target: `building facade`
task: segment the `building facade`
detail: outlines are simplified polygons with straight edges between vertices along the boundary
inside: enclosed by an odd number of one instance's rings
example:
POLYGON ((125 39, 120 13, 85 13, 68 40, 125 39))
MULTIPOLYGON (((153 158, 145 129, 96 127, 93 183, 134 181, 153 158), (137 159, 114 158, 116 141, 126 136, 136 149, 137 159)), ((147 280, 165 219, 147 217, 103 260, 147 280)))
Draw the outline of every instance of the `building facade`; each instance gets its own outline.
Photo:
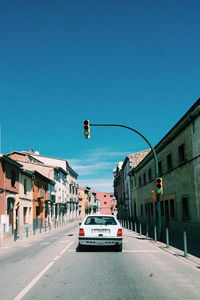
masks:
MULTIPOLYGON (((188 232, 188 239, 193 239, 191 245, 195 241, 200 241, 199 235, 200 225, 200 99, 198 99, 190 109, 186 113, 159 142, 154 148, 158 159, 158 175, 162 180, 162 184, 163 188, 160 197, 160 208, 162 233, 167 226, 173 234, 170 239, 178 239, 183 229, 188 232)), ((156 224, 158 215, 157 206, 155 160, 151 150, 139 163, 132 167, 129 173, 130 179, 132 206, 134 209, 134 216, 133 221, 152 226, 156 224)), ((118 185, 119 178, 121 170, 118 170, 114 179, 114 184, 118 185)), ((119 213, 121 218, 127 218, 123 211, 123 206, 119 206, 119 213)), ((114 190, 119 190, 117 185, 114 190)))
POLYGON ((0 155, 0 213, 1 233, 4 233, 8 235, 13 234, 17 236, 18 232, 19 222, 19 177, 20 171, 22 166, 20 164, 4 155, 0 155))

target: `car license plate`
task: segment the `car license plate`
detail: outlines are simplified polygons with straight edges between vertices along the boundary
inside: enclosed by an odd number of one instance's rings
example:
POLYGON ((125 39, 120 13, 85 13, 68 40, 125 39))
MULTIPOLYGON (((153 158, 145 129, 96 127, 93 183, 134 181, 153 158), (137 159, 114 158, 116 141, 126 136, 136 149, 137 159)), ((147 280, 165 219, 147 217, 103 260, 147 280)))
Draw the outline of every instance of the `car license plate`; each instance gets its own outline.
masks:
POLYGON ((92 229, 92 233, 110 233, 110 229, 92 229))

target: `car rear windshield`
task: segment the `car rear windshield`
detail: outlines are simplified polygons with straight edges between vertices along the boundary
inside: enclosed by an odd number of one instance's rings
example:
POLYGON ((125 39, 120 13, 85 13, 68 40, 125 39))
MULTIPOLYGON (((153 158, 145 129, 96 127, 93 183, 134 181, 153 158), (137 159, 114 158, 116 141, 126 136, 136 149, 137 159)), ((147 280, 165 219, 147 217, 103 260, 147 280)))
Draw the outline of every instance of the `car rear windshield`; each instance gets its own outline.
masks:
POLYGON ((85 225, 117 225, 117 223, 114 217, 98 216, 90 216, 92 217, 87 217, 86 222, 85 220, 85 225))

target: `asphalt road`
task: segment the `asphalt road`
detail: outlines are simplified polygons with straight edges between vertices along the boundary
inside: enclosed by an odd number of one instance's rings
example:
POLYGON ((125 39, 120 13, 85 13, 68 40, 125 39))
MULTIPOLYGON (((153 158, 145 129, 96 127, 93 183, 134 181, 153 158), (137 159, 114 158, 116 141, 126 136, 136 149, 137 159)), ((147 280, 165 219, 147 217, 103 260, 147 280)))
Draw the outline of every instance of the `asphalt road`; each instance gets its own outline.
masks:
POLYGON ((142 238, 136 234, 124 229, 124 243, 122 253, 116 252, 112 249, 103 248, 87 249, 80 252, 77 246, 77 242, 78 224, 72 224, 69 226, 61 229, 22 243, 20 246, 9 250, 0 250, 0 300, 15 299, 66 299, 85 299, 89 300, 130 299, 200 299, 200 270, 195 265, 180 257, 171 254, 161 249, 153 242, 142 238))

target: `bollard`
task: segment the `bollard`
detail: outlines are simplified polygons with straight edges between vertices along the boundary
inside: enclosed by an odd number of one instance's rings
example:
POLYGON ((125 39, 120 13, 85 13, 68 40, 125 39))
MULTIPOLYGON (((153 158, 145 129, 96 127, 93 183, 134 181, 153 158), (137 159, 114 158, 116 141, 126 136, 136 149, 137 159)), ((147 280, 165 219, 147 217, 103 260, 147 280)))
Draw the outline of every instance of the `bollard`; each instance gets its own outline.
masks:
POLYGON ((46 220, 45 222, 45 233, 46 231, 46 220))
POLYGON ((146 237, 148 240, 149 235, 148 234, 148 223, 146 226, 146 237))
POLYGON ((140 235, 142 235, 142 227, 140 222, 139 226, 140 230, 140 235))
POLYGON ((184 257, 187 257, 188 253, 187 252, 187 235, 185 230, 183 233, 184 247, 184 257))
POLYGON ((168 249, 169 245, 169 230, 170 229, 166 228, 166 246, 168 249))
POLYGON ((28 238, 28 227, 26 227, 26 238, 28 238))
POLYGON ((135 221, 135 231, 137 234, 137 223, 135 221))
POLYGON ((40 234, 42 230, 41 225, 40 223, 40 234))
POLYGON ((133 231, 133 222, 131 222, 131 231, 133 231))
POLYGON ((154 225, 154 239, 156 243, 157 241, 157 234, 156 225, 154 225))
POLYGON ((14 229, 14 243, 17 239, 17 229, 14 229))

